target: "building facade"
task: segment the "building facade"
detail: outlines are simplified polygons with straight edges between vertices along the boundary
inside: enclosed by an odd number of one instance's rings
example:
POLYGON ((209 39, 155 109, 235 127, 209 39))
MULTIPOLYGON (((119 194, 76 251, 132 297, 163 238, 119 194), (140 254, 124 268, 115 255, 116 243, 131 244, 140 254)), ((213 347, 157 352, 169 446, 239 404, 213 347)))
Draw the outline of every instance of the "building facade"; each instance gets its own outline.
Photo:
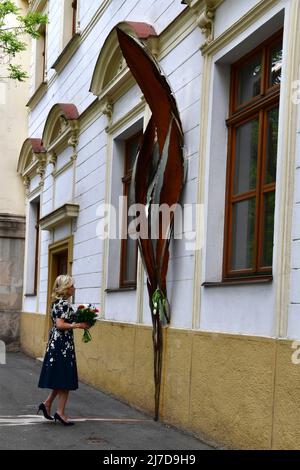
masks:
MULTIPOLYGON (((6 72, 4 65, 1 71, 0 92, 0 137, 1 141, 0 158, 0 258, 1 262, 0 277, 0 339, 5 342, 7 349, 11 351, 19 349, 19 332, 20 316, 22 308, 24 253, 25 227, 25 218, 24 189, 21 179, 16 177, 16 173, 19 155, 23 142, 28 133, 28 113, 26 107, 26 103, 28 99, 28 83, 16 83, 12 80, 5 78, 6 72)), ((29 51, 24 51, 18 58, 18 63, 22 64, 24 71, 29 69, 29 51)), ((27 1, 17 0, 16 4, 24 14, 28 6, 27 1)), ((11 18, 9 26, 15 26, 11 18)))
POLYGON ((129 221, 123 203, 128 191, 136 149, 151 114, 145 98, 130 72, 119 47, 117 27, 137 39, 156 60, 169 84, 178 107, 184 134, 184 149, 187 171, 181 202, 184 223, 175 224, 174 239, 171 244, 167 288, 171 309, 171 323, 163 328, 164 343, 160 416, 162 420, 193 432, 207 441, 235 448, 263 449, 300 448, 300 433, 296 423, 300 417, 298 339, 300 335, 299 247, 300 231, 299 118, 298 105, 300 5, 297 0, 161 0, 45 1, 33 0, 30 9, 48 12, 49 20, 42 42, 33 45, 29 107, 29 131, 20 153, 18 170, 26 186, 26 243, 23 309, 21 325, 22 347, 31 356, 40 356, 44 353, 49 295, 54 279, 60 273, 68 272, 75 278, 75 304, 93 302, 101 311, 102 318, 92 330, 93 341, 87 345, 77 341, 78 365, 81 379, 153 414, 154 404, 152 329, 144 268, 134 240, 125 241, 118 234, 128 230, 129 221), (107 213, 107 204, 115 208, 107 213))

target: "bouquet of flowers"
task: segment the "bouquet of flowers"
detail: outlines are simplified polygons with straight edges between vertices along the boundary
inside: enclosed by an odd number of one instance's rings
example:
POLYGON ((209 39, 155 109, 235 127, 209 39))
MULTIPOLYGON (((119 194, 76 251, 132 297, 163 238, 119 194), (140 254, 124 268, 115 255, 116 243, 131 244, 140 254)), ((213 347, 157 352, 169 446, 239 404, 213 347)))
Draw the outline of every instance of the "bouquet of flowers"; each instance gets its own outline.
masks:
MULTIPOLYGON (((77 310, 76 313, 76 323, 83 323, 81 322, 87 323, 90 327, 93 326, 98 318, 97 313, 100 311, 91 304, 87 304, 89 305, 79 305, 77 310)), ((82 341, 86 343, 90 341, 91 341, 92 337, 88 329, 85 329, 83 334, 82 341)))

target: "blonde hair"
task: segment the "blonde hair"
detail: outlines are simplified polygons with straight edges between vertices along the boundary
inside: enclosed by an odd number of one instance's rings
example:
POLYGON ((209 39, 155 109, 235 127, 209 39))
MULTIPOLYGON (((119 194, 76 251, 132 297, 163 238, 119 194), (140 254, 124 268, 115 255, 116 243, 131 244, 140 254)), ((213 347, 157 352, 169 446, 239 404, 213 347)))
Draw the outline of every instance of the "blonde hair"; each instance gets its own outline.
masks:
POLYGON ((72 277, 68 275, 59 275, 56 279, 53 286, 53 289, 51 297, 51 302, 54 302, 56 299, 61 298, 66 298, 71 297, 67 294, 67 290, 74 285, 74 281, 72 277))

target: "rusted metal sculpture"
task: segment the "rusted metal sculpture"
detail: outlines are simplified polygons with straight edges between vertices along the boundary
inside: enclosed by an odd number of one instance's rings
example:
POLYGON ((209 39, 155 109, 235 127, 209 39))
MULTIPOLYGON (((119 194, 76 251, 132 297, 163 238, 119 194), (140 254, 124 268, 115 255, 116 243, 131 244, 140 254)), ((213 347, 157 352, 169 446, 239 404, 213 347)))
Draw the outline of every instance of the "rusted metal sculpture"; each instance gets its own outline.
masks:
POLYGON ((169 246, 174 224, 174 212, 171 211, 169 220, 166 224, 157 208, 164 204, 169 208, 178 203, 183 188, 185 176, 185 167, 183 153, 183 135, 181 123, 176 103, 171 90, 155 59, 149 53, 141 42, 117 28, 117 34, 121 50, 131 72, 139 85, 152 112, 152 116, 144 133, 133 171, 131 188, 133 200, 137 204, 143 205, 143 217, 146 221, 148 230, 146 236, 142 231, 138 232, 138 243, 141 256, 147 276, 147 283, 153 327, 155 398, 155 421, 159 418, 160 389, 161 385, 163 340, 162 335, 162 324, 170 323, 170 310, 167 295, 166 280, 169 258, 169 246))

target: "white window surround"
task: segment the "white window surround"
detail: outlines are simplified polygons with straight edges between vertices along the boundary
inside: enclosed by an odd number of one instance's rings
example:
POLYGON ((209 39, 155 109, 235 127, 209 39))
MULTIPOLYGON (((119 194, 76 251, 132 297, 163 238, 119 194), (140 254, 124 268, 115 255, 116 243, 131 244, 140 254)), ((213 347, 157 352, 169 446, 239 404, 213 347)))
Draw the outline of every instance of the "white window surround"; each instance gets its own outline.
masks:
MULTIPOLYGON (((229 110, 230 76, 231 64, 249 52, 282 27, 284 22, 284 12, 282 10, 276 14, 270 14, 268 19, 264 18, 259 27, 254 31, 247 31, 243 34, 243 38, 238 37, 212 58, 212 77, 211 81, 207 136, 206 157, 207 162, 205 180, 205 198, 206 202, 204 221, 206 227, 204 244, 202 282, 222 282, 224 239, 224 228, 227 158, 227 128, 225 122, 228 116, 229 110)), ((274 246, 276 239, 276 226, 279 190, 276 197, 274 237, 274 246)), ((282 123, 283 116, 281 111, 279 123, 282 123)), ((280 140, 277 147, 280 153, 280 140)), ((277 156, 280 164, 281 154, 277 156)))
MULTIPOLYGON (((34 76, 32 77, 33 89, 35 93, 39 88, 42 85, 47 81, 47 25, 42 24, 39 28, 41 35, 38 39, 32 39, 33 43, 34 68, 34 76), (44 59, 42 56, 44 53, 44 59)), ((40 13, 47 14, 47 4, 46 2, 44 8, 40 13)))
POLYGON ((110 235, 108 243, 107 272, 107 276, 106 289, 110 290, 119 289, 120 287, 120 265, 121 241, 118 237, 119 229, 119 224, 122 219, 122 214, 119 214, 119 199, 123 194, 123 189, 122 178, 124 175, 124 157, 125 146, 124 142, 129 138, 138 132, 143 129, 143 117, 140 118, 126 128, 112 136, 113 145, 112 146, 111 172, 110 191, 109 203, 116 209, 117 219, 117 239, 113 239, 110 235))
POLYGON ((80 0, 77 0, 76 16, 75 21, 75 30, 73 36, 73 9, 72 5, 75 0, 63 0, 61 3, 61 17, 62 22, 60 44, 60 48, 62 52, 74 35, 80 32, 79 29, 80 25, 79 20, 79 16, 80 0))
POLYGON ((25 265, 26 266, 25 277, 25 287, 24 291, 26 296, 34 296, 38 294, 34 290, 34 278, 36 258, 36 239, 37 231, 36 233, 37 215, 37 204, 40 199, 40 194, 38 196, 32 199, 28 202, 27 223, 26 238, 27 242, 26 251, 26 257, 27 261, 25 265))

